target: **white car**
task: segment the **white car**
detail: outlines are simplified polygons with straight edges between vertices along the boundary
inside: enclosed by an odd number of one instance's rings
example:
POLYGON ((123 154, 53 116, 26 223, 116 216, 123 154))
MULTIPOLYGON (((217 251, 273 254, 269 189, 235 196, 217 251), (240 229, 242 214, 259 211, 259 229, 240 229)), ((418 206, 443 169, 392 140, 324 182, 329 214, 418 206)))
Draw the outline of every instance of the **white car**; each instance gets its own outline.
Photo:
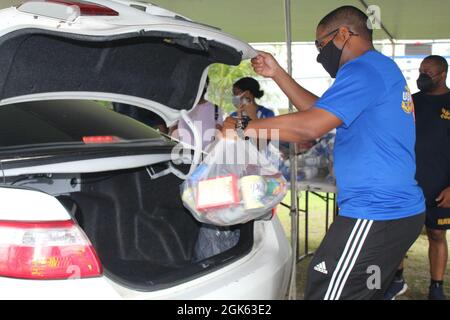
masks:
POLYGON ((176 167, 171 161, 171 151, 176 143, 147 126, 95 102, 104 101, 133 105, 157 113, 169 126, 185 115, 199 100, 206 78, 208 66, 213 63, 236 65, 256 54, 250 46, 214 28, 193 22, 176 14, 153 5, 121 0, 32 0, 0 12, 0 299, 284 299, 291 270, 291 251, 278 217, 231 227, 239 237, 232 247, 211 257, 197 261, 194 256, 201 225, 184 208, 180 199, 180 186, 189 168, 176 167))

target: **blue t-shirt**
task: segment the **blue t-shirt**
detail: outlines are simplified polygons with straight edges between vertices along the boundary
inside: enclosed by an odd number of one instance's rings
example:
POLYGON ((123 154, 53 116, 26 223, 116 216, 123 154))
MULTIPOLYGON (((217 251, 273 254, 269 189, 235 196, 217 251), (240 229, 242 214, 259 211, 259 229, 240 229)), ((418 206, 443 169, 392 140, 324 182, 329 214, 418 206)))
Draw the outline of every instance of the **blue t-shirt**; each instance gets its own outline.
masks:
MULTIPOLYGON (((274 112, 271 110, 262 106, 258 106, 257 113, 257 114, 258 119, 270 118, 275 116, 274 112)), ((236 117, 237 116, 237 112, 233 112, 230 116, 232 117, 236 117)))
POLYGON ((316 103, 316 107, 326 110, 340 119, 343 123, 337 130, 334 152, 334 166, 338 191, 338 202, 340 209, 340 215, 347 217, 374 220, 391 220, 409 217, 425 211, 423 194, 415 179, 415 132, 414 109, 411 95, 405 79, 395 62, 376 51, 370 51, 340 67, 335 83, 316 103))

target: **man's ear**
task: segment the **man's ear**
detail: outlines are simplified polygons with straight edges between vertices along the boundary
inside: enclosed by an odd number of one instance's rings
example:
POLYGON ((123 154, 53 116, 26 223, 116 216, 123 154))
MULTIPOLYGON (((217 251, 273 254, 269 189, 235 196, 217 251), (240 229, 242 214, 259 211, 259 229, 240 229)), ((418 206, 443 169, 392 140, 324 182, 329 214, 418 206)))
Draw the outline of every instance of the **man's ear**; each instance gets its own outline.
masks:
POLYGON ((343 26, 339 28, 339 34, 340 40, 344 41, 344 42, 348 40, 350 38, 351 34, 349 27, 343 26))
POLYGON ((440 85, 442 80, 442 84, 445 85, 446 85, 447 76, 447 72, 443 71, 445 72, 442 72, 440 76, 441 77, 441 81, 440 79, 439 83, 440 85))

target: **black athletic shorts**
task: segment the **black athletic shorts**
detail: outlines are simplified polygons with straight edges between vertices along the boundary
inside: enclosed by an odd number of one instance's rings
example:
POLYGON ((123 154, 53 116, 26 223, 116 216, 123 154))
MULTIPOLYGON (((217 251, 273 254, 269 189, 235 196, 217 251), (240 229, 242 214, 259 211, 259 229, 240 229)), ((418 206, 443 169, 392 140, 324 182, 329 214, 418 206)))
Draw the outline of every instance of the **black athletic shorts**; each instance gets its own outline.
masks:
POLYGON ((442 230, 446 230, 450 229, 450 208, 437 208, 427 207, 426 212, 426 219, 425 224, 427 228, 431 229, 442 230))
POLYGON ((323 300, 383 299, 384 294, 394 277, 397 269, 408 250, 420 234, 424 224, 425 213, 397 220, 379 221, 356 219, 338 216, 313 257, 308 270, 305 299, 323 300))

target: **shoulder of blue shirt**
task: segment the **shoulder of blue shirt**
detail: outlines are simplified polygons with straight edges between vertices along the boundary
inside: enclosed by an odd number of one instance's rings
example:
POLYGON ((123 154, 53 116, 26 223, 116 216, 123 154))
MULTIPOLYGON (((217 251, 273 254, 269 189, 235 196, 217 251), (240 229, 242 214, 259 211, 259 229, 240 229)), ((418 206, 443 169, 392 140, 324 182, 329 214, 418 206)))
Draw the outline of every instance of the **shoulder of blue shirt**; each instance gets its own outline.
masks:
POLYGON ((263 106, 259 106, 258 109, 258 111, 262 111, 260 112, 262 113, 264 118, 268 118, 276 116, 275 115, 274 111, 271 110, 263 106))
POLYGON ((358 115, 372 101, 376 101, 383 95, 386 90, 385 76, 376 67, 390 62, 388 58, 375 51, 371 51, 347 63, 339 70, 336 80, 333 84, 316 102, 315 106, 325 110, 333 114, 337 117, 348 127, 358 115), (349 103, 353 105, 353 108, 348 108, 349 103))
MULTIPOLYGON (((357 77, 357 80, 361 81, 362 80, 369 82, 372 82, 374 77, 382 77, 379 71, 371 62, 371 58, 379 56, 367 53, 366 54, 346 63, 339 71, 337 75, 336 81, 338 81, 346 77, 344 76, 350 75, 353 77, 357 77)), ((390 59, 384 56, 383 57, 389 60, 390 59)))

